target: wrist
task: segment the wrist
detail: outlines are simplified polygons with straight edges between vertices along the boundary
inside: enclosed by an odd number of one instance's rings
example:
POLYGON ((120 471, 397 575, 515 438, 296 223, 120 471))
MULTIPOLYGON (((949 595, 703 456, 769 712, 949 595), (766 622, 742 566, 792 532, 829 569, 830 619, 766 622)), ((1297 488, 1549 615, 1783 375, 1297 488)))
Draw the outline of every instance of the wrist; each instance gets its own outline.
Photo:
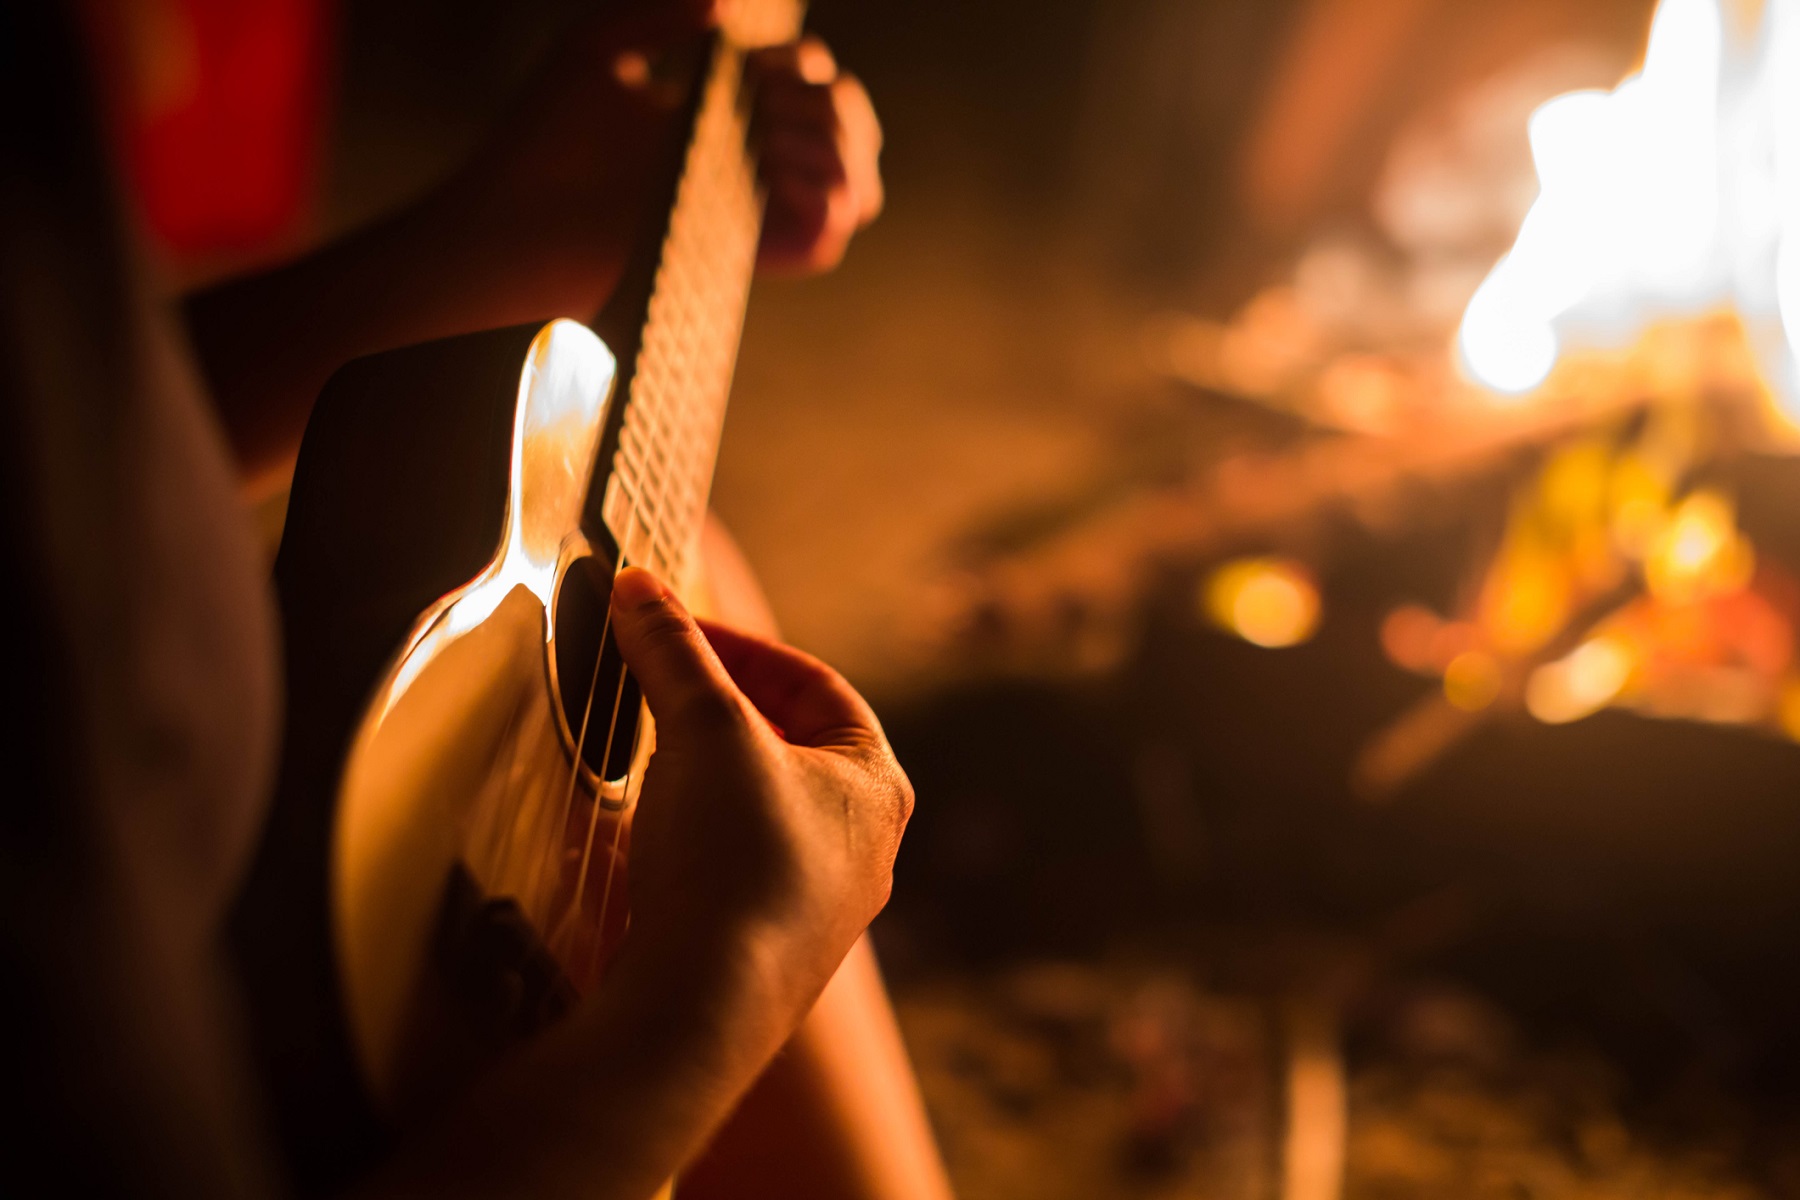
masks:
POLYGON ((775 1046, 804 1014, 831 971, 813 962, 787 931, 788 922, 759 917, 741 917, 730 921, 698 922, 664 928, 634 924, 600 987, 603 994, 616 987, 664 999, 674 1005, 671 1016, 686 1008, 693 1019, 718 1027, 733 1026, 754 1041, 760 1026, 767 1026, 775 1046))

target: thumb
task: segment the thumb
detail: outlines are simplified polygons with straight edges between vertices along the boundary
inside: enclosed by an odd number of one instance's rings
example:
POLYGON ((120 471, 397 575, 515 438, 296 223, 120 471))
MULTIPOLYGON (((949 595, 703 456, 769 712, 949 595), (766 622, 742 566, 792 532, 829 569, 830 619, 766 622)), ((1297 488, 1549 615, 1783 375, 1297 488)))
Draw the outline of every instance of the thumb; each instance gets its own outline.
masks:
POLYGON ((613 579, 610 604, 614 635, 624 661, 633 674, 664 736, 717 731, 720 721, 743 716, 744 700, 694 619, 670 589, 648 570, 628 566, 613 579))

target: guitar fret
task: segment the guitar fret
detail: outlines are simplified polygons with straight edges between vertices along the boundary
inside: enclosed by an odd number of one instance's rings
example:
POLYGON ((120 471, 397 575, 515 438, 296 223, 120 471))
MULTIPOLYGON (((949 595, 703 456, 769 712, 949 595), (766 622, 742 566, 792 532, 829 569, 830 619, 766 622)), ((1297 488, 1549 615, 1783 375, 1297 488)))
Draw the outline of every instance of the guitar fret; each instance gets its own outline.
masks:
MULTIPOLYGON (((627 393, 624 424, 599 513, 628 560, 650 564, 680 585, 704 511, 730 384, 759 230, 760 208, 754 169, 745 150, 746 118, 738 103, 742 59, 740 50, 722 45, 708 80, 647 309, 637 366, 627 393)), ((755 27, 730 25, 737 45, 762 44, 791 36, 797 31, 798 5, 778 0, 734 6, 732 22, 751 21, 755 27)))

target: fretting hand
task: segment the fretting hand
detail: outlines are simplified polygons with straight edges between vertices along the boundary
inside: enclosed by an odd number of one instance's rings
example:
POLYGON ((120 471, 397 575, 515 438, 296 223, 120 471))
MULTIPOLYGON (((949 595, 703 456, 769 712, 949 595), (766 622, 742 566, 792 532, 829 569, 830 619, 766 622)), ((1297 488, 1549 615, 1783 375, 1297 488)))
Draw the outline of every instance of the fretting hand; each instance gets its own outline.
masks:
MULTIPOLYGON (((592 20, 574 30, 522 103, 466 168, 432 200, 436 220, 467 229, 475 244, 506 248, 495 285, 544 306, 541 315, 591 313, 609 291, 645 207, 645 189, 672 137, 674 99, 652 64, 696 42, 716 18, 707 0, 683 0, 633 15, 592 20)), ((747 67, 761 176, 769 200, 758 265, 783 275, 827 271, 841 261, 851 236, 878 215, 883 197, 878 165, 881 131, 866 91, 854 77, 840 72, 830 51, 816 37, 753 53, 747 67)))
POLYGON ((828 271, 840 263, 852 236, 879 215, 885 197, 878 164, 883 135, 868 95, 857 77, 840 71, 825 43, 810 37, 794 45, 758 52, 751 59, 761 174, 769 195, 758 264, 768 272, 805 274, 828 271))
MULTIPOLYGON (((710 3, 680 0, 626 17, 589 20, 570 32, 524 99, 465 167, 423 198, 382 221, 274 271, 222 284, 188 300, 188 328, 251 492, 280 485, 319 390, 331 373, 353 357, 446 336, 561 316, 590 317, 610 295, 640 228, 650 181, 676 138, 671 104, 648 64, 667 51, 698 40, 713 20, 710 3)), ((863 87, 842 73, 821 43, 809 39, 752 56, 753 117, 768 205, 758 263, 767 271, 795 275, 827 270, 841 261, 850 238, 881 209, 880 129, 863 87)))

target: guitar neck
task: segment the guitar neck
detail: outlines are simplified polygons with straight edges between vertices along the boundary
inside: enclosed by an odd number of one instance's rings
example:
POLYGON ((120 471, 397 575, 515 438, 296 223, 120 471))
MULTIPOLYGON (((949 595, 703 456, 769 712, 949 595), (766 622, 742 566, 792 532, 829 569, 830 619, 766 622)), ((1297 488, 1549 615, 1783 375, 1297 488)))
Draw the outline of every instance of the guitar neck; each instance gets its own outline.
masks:
POLYGON ((746 50, 790 39, 797 34, 802 9, 797 0, 745 0, 729 7, 721 29, 712 38, 706 69, 689 97, 689 138, 669 173, 660 226, 630 262, 609 306, 594 322, 620 363, 614 401, 599 446, 582 523, 590 541, 615 548, 614 562, 647 566, 680 589, 689 582, 721 434, 761 228, 762 198, 748 135, 749 111, 743 83, 746 50))

